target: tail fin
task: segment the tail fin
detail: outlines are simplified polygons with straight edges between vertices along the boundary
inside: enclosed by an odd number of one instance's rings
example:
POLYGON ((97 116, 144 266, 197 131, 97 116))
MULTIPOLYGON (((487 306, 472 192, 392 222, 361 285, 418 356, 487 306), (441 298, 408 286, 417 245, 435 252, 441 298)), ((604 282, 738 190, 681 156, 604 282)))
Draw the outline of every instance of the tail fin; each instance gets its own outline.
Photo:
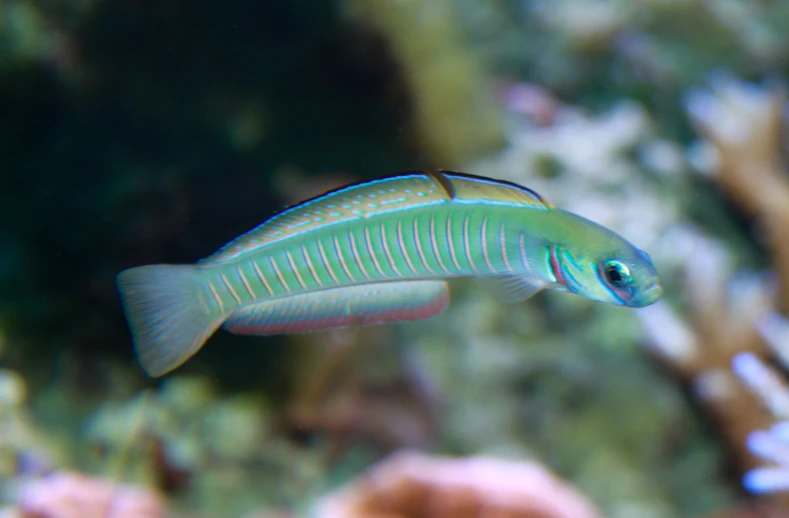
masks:
POLYGON ((116 278, 118 287, 135 346, 136 354, 144 370, 152 377, 160 376, 178 367, 198 351, 203 344, 223 322, 225 315, 219 314, 201 301, 201 281, 197 267, 193 265, 149 265, 121 271, 116 278))

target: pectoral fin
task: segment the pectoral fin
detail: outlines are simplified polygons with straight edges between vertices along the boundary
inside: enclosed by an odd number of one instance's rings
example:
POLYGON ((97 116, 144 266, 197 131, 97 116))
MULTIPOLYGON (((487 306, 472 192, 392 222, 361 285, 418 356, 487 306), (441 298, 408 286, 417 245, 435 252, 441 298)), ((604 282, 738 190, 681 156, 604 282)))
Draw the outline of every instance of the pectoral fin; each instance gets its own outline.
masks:
POLYGON ((224 327, 231 333, 249 335, 266 335, 317 331, 340 327, 373 325, 388 322, 422 320, 438 314, 448 305, 448 289, 445 281, 404 281, 368 284, 342 288, 335 288, 252 304, 235 310, 225 322, 224 327))
POLYGON ((548 286, 546 282, 542 280, 527 276, 521 276, 504 275, 500 276, 479 278, 480 281, 493 296, 505 303, 517 303, 528 299, 532 297, 537 293, 548 286))

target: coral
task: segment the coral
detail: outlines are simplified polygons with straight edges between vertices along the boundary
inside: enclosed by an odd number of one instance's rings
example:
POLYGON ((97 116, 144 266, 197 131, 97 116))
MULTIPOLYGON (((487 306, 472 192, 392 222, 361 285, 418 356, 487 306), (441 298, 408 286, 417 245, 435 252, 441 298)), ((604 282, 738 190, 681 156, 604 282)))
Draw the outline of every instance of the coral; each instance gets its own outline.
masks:
POLYGON ((637 9, 636 4, 620 1, 609 2, 603 5, 587 0, 561 0, 548 2, 542 1, 533 2, 534 15, 544 24, 557 32, 566 34, 570 45, 580 48, 608 40, 625 26, 630 25, 637 9))
MULTIPOLYGON (((749 348, 747 342, 739 343, 742 352, 732 359, 732 368, 749 390, 751 395, 764 402, 759 408, 769 410, 770 419, 749 422, 747 403, 744 415, 731 416, 745 436, 737 437, 752 455, 782 460, 780 448, 783 426, 778 421, 789 419, 789 407, 786 403, 788 391, 780 376, 765 365, 774 357, 787 368, 787 355, 786 324, 780 315, 789 309, 789 244, 785 238, 785 230, 789 224, 789 181, 786 164, 782 157, 782 133, 786 128, 785 111, 788 93, 783 85, 774 81, 761 85, 746 83, 722 71, 713 77, 710 91, 694 90, 687 95, 687 107, 695 126, 712 150, 713 161, 708 171, 711 177, 740 209, 753 219, 771 259, 777 290, 758 314, 744 317, 748 338, 756 346, 749 348), (768 432, 759 431, 771 425, 768 432)), ((746 464, 753 469, 745 475, 744 484, 750 490, 761 493, 780 489, 780 481, 773 470, 757 467, 761 462, 751 457, 746 464)), ((726 334, 720 328, 722 320, 717 320, 721 340, 726 334)), ((789 498, 781 501, 789 507, 789 498)))
POLYGON ((686 102, 693 124, 699 133, 714 150, 715 163, 710 174, 726 195, 754 220, 768 250, 779 283, 780 309, 789 311, 789 241, 785 237, 785 230, 789 222, 789 177, 781 157, 782 135, 787 94, 782 84, 773 82, 762 85, 745 83, 728 74, 720 72, 712 78, 710 91, 694 89, 687 94, 686 102))
MULTIPOLYGON (((789 492, 789 385, 775 369, 769 366, 756 355, 749 352, 737 353, 732 362, 732 369, 749 391, 757 397, 777 421, 767 430, 759 429, 749 432, 745 440, 745 445, 752 454, 764 461, 770 462, 767 466, 757 466, 747 472, 743 478, 743 484, 746 489, 755 494, 767 494, 781 492, 789 492)), ((789 343, 785 342, 780 344, 785 350, 789 343)), ((783 366, 788 365, 783 358, 783 366)))
MULTIPOLYGON (((765 363, 773 358, 785 358, 786 342, 778 339, 782 326, 778 311, 786 309, 789 302, 789 247, 782 235, 789 224, 789 182, 786 178, 780 150, 786 96, 779 84, 764 87, 743 82, 720 72, 713 77, 711 91, 695 90, 689 93, 686 100, 693 124, 706 141, 707 173, 724 192, 758 227, 774 267, 774 273, 765 276, 735 271, 731 253, 720 243, 684 226, 685 242, 684 265, 681 269, 686 302, 685 319, 679 317, 664 303, 638 312, 650 337, 651 350, 693 389, 694 394, 713 416, 739 467, 745 471, 744 486, 755 493, 771 493, 781 488, 780 478, 786 473, 761 466, 764 457, 782 461, 781 438, 783 427, 775 422, 789 417, 785 384, 765 363)), ((784 512, 789 508, 789 499, 779 495, 771 498, 772 505, 784 512)))
POLYGON ((772 467, 760 467, 747 472, 743 480, 743 485, 753 493, 768 493, 782 491, 789 491, 789 422, 785 421, 773 425, 768 431, 759 430, 750 433, 747 442, 749 450, 759 457, 776 464, 772 467))
POLYGON ((335 493, 323 497, 313 511, 314 518, 368 518, 383 516, 394 518, 422 517, 431 518, 454 517, 461 518, 493 515, 526 518, 595 518, 601 515, 587 499, 539 465, 534 463, 509 461, 486 457, 476 457, 461 459, 434 457, 412 452, 400 452, 385 460, 359 479, 335 493))
POLYGON ((548 126, 556 122, 555 117, 561 106, 560 101, 547 89, 538 85, 526 83, 501 80, 498 93, 499 98, 505 108, 509 111, 526 117, 535 123, 542 126, 548 126))
MULTIPOLYGON (((184 376, 169 378, 159 391, 141 395, 124 402, 107 402, 100 407, 86 426, 84 440, 91 450, 100 453, 92 459, 96 469, 119 464, 123 467, 127 478, 146 485, 154 485, 181 499, 175 503, 189 508, 196 506, 202 511, 215 512, 223 508, 230 512, 239 512, 253 507, 254 501, 247 501, 238 496, 250 484, 259 484, 266 479, 268 463, 280 468, 286 461, 277 457, 275 442, 267 440, 271 430, 269 406, 258 397, 242 394, 223 398, 218 396, 212 383, 206 378, 184 376)), ((299 461, 292 457, 292 469, 297 470, 299 461)))
POLYGON ((745 446, 745 439, 750 431, 768 424, 772 419, 748 390, 743 387, 730 368, 731 359, 745 351, 763 355, 765 348, 756 324, 771 308, 771 292, 761 276, 743 273, 734 277, 726 250, 717 242, 692 229, 686 229, 688 242, 692 243, 683 272, 687 301, 684 313, 687 321, 680 317, 664 302, 637 313, 648 335, 649 351, 692 388, 694 394, 712 415, 741 468, 748 469, 758 464, 745 446))
MULTIPOLYGON (((475 49, 484 55, 488 66, 498 73, 529 80, 536 78, 543 84, 559 92, 561 96, 600 107, 620 98, 638 96, 663 117, 676 109, 675 98, 686 88, 697 83, 707 71, 724 63, 740 73, 751 73, 781 69, 786 58, 787 34, 781 23, 789 13, 789 3, 773 1, 725 0, 701 3, 690 0, 642 0, 637 3, 620 0, 597 2, 586 0, 530 0, 492 3, 469 0, 458 0, 456 11, 475 49)), ((666 132, 672 132, 671 123, 664 119, 666 132)))
POLYGON ((20 518, 163 518, 165 514, 165 504, 161 497, 152 491, 136 487, 117 485, 108 481, 70 472, 59 472, 25 484, 20 490, 20 518))
POLYGON ((27 385, 22 376, 12 370, 0 369, 0 504, 13 501, 19 484, 27 480, 36 478, 46 474, 55 466, 72 460, 68 452, 66 441, 61 437, 48 431, 44 432, 37 426, 26 405, 27 385))
MULTIPOLYGON (((123 469, 123 479, 156 488, 166 494, 174 512, 190 513, 199 511, 207 516, 243 516, 264 504, 298 513, 331 485, 370 463, 380 452, 368 455, 362 444, 388 438, 382 450, 387 451, 414 436, 423 437, 421 417, 412 410, 413 401, 399 406, 379 393, 376 401, 373 391, 354 392, 360 388, 355 365, 333 372, 338 364, 327 362, 328 385, 318 378, 314 387, 328 394, 317 393, 318 400, 299 399, 285 409, 285 419, 258 393, 250 392, 222 395, 208 377, 171 375, 157 390, 122 401, 106 402, 97 409, 85 429, 79 449, 82 462, 92 452, 90 465, 94 470, 123 469), (289 414, 300 408, 309 414, 289 414), (417 430, 410 437, 403 428, 417 430)), ((319 368, 314 364, 304 364, 300 367, 310 374, 309 366, 319 368)), ((324 355, 312 355, 313 360, 326 359, 324 355)), ((349 358, 339 354, 337 360, 349 358)), ((308 398, 309 391, 299 395, 308 398)), ((338 350, 326 347, 330 353, 338 350)))

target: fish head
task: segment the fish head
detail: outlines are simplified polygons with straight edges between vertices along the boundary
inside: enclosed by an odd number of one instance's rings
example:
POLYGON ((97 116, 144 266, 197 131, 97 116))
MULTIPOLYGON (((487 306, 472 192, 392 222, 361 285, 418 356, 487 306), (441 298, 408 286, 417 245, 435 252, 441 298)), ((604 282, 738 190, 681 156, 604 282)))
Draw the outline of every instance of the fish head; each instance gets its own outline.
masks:
POLYGON ((657 301, 664 294, 658 273, 649 255, 610 230, 587 221, 583 232, 575 235, 582 238, 554 244, 551 248, 551 263, 553 273, 559 283, 564 285, 569 291, 593 300, 634 308, 645 307, 657 301))
POLYGON ((556 263, 561 273, 556 277, 570 291, 593 300, 636 308, 647 306, 657 301, 663 295, 663 289, 657 272, 651 260, 646 252, 633 248, 633 250, 619 251, 595 257, 586 257, 582 254, 574 254, 568 250, 557 250, 556 255, 556 263))

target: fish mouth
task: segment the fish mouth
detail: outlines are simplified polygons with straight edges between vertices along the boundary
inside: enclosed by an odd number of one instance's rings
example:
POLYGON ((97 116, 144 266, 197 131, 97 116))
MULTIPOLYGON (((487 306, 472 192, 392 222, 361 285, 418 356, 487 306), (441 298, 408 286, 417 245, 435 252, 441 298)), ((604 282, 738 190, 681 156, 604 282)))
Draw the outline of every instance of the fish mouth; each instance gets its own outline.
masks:
POLYGON ((658 282, 654 282, 641 291, 637 296, 632 299, 628 305, 632 307, 638 308, 647 306, 657 301, 663 294, 663 290, 662 285, 658 282))

